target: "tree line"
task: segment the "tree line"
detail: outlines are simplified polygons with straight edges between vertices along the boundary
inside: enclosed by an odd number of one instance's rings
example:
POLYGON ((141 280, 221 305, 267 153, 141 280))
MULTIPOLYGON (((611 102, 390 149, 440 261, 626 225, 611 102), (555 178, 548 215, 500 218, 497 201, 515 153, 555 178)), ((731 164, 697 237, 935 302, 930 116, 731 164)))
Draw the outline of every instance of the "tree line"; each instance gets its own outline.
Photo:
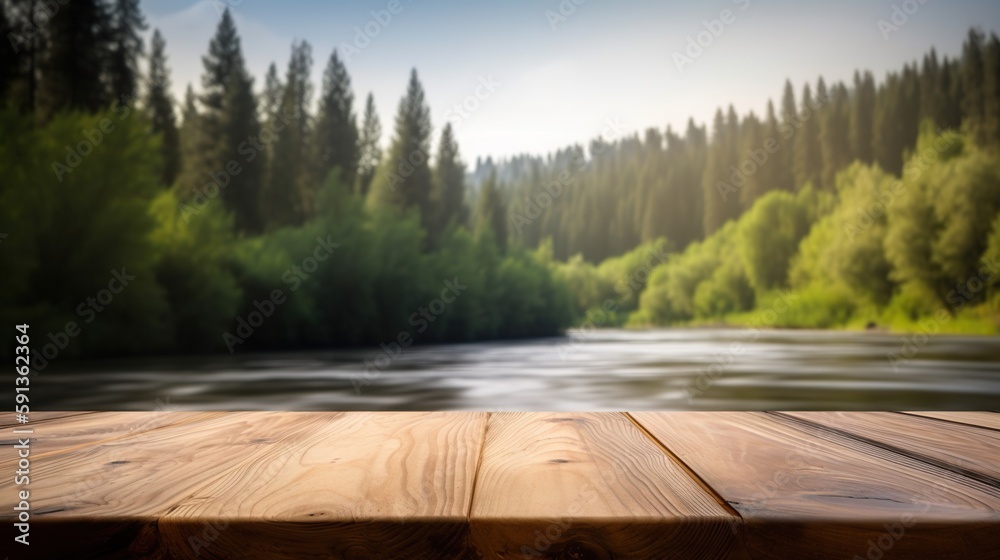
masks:
POLYGON ((960 57, 941 57, 933 50, 877 83, 871 71, 855 71, 852 82, 828 84, 822 77, 798 90, 786 81, 779 105, 769 100, 765 114, 739 115, 732 106, 717 109, 710 127, 689 120, 684 130, 650 128, 643 134, 616 139, 596 138, 588 146, 574 145, 544 157, 526 155, 499 162, 479 160, 472 176, 482 180, 494 169, 503 180, 510 205, 511 235, 531 248, 551 237, 557 259, 566 259, 577 254, 594 263, 665 236, 679 248, 706 238, 751 208, 756 200, 773 190, 795 193, 808 185, 828 193, 834 191, 836 173, 857 160, 898 176, 907 154, 915 149, 921 122, 928 121, 941 130, 966 128, 972 140, 980 144, 1000 143, 1000 42, 995 34, 970 29, 960 57), (567 187, 552 197, 563 176, 567 187))
POLYGON ((179 105, 172 99, 165 38, 155 29, 147 51, 142 32, 148 28, 135 0, 75 0, 69 4, 6 0, 0 3, 0 31, 15 38, 16 49, 3 51, 0 118, 7 133, 0 140, 0 220, 9 232, 0 251, 5 273, 0 298, 5 318, 31 323, 44 334, 39 360, 58 356, 372 345, 407 335, 420 342, 557 334, 575 319, 567 290, 553 272, 550 256, 507 243, 505 207, 496 180, 485 186, 474 208, 466 200, 466 171, 453 130, 445 125, 435 147, 430 111, 416 69, 411 73, 397 111, 391 143, 383 153, 381 127, 372 95, 366 97, 359 121, 350 77, 336 51, 329 55, 318 92, 309 79, 314 57, 308 41, 294 42, 284 74, 272 63, 259 90, 246 67, 234 18, 225 10, 204 57, 200 92, 189 86, 179 105), (105 291, 112 273, 132 278, 124 291, 105 291), (441 292, 446 285, 461 286, 442 309, 441 292), (318 246, 330 254, 317 261, 318 246))

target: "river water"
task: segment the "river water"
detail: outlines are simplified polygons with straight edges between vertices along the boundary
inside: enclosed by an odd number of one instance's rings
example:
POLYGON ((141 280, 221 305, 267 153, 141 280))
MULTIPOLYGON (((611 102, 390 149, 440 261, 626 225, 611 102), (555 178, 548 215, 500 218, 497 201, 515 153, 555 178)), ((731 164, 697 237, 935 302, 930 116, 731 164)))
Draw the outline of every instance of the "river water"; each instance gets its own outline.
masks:
POLYGON ((1000 337, 905 336, 868 332, 803 331, 766 331, 754 334, 738 329, 577 330, 559 338, 411 347, 396 353, 396 348, 355 350, 99 361, 73 364, 40 373, 32 383, 32 409, 41 410, 650 410, 677 409, 701 410, 822 409, 854 410, 961 409, 1000 410, 1000 337))

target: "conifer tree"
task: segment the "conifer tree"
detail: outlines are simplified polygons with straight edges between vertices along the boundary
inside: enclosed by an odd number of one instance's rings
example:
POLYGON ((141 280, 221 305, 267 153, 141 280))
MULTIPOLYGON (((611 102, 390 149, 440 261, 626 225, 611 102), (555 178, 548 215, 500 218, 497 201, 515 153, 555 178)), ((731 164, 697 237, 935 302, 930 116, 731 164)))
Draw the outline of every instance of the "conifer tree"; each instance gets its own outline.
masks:
POLYGON ((262 197, 267 227, 272 228, 300 224, 312 216, 316 193, 320 187, 320 180, 311 173, 309 139, 309 107, 311 100, 312 88, 309 79, 312 60, 310 43, 303 41, 293 45, 286 73, 280 108, 269 126, 276 138, 273 142, 269 173, 262 197))
POLYGON ((204 110, 198 116, 199 127, 197 157, 186 169, 187 184, 182 186, 182 191, 192 195, 210 196, 216 188, 226 208, 233 213, 237 230, 252 233, 261 231, 260 200, 264 158, 254 150, 239 149, 252 139, 258 139, 260 132, 256 99, 253 92, 253 79, 246 71, 239 38, 230 12, 227 8, 223 13, 215 35, 210 43, 208 54, 203 57, 204 73, 202 77, 203 92, 200 100, 204 110))
POLYGON ((874 130, 873 125, 876 90, 873 75, 869 72, 861 73, 856 71, 854 75, 854 100, 852 104, 850 135, 853 157, 865 164, 870 164, 874 158, 873 148, 874 130))
POLYGON ((820 117, 821 101, 813 99, 809 84, 805 84, 803 91, 799 127, 794 139, 793 166, 795 189, 800 189, 808 183, 818 187, 820 175, 822 171, 822 163, 819 142, 820 117))
POLYGON ((166 65, 165 44, 159 30, 155 30, 152 38, 146 99, 144 105, 152 126, 153 133, 161 135, 161 155, 163 162, 162 180, 165 185, 171 185, 179 173, 181 165, 180 156, 180 139, 170 89, 169 70, 166 65))
POLYGON ((147 30, 147 25, 139 7, 139 0, 115 0, 111 10, 110 19, 111 23, 109 33, 110 37, 107 72, 111 98, 130 105, 139 95, 137 88, 139 77, 139 59, 144 55, 144 42, 141 32, 147 30))
MULTIPOLYGON (((109 14, 103 0, 75 0, 61 5, 48 22, 44 56, 39 57, 41 80, 38 87, 38 108, 43 120, 50 118, 55 112, 66 109, 94 112, 110 103, 105 85, 107 62, 106 51, 110 27, 109 14)), ((33 24, 40 20, 39 14, 34 14, 33 24)))
POLYGON ((330 170, 337 168, 345 184, 353 186, 356 178, 359 158, 359 134, 353 109, 353 96, 350 79, 344 66, 335 50, 331 55, 324 73, 323 86, 315 132, 315 162, 319 179, 323 180, 330 170))
POLYGON ((451 221, 463 226, 466 220, 464 201, 465 191, 465 168, 460 159, 458 146, 453 133, 452 127, 449 122, 442 131, 437 152, 432 199, 436 214, 429 232, 432 240, 442 232, 451 221))
POLYGON ((401 209, 416 209, 420 214, 422 223, 426 226, 433 217, 430 201, 432 175, 428 160, 431 129, 429 109, 425 100, 425 95, 414 68, 411 74, 406 94, 400 102, 395 123, 395 133, 387 156, 374 180, 369 198, 376 204, 394 206, 401 209))
POLYGON ((382 133, 380 121, 374 103, 373 95, 369 93, 366 100, 365 109, 359 143, 359 161, 357 187, 357 192, 362 196, 367 196, 376 171, 382 159, 381 139, 382 133))
POLYGON ((498 187, 496 170, 493 170, 483 186, 479 196, 476 213, 476 231, 481 235, 491 233, 498 247, 502 251, 506 250, 507 236, 507 211, 498 187))

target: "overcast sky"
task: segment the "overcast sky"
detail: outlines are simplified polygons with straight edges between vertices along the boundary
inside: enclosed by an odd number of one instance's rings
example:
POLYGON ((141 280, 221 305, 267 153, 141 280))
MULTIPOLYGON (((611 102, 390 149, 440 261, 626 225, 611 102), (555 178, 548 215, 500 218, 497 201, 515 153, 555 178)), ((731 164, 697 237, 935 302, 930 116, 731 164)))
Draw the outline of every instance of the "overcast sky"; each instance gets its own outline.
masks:
POLYGON ((523 152, 543 154, 572 143, 583 143, 614 126, 629 134, 650 127, 683 129, 688 117, 707 123, 718 106, 733 103, 739 113, 763 112, 768 98, 777 100, 786 77, 792 79, 798 95, 805 80, 849 81, 855 68, 871 69, 878 78, 923 55, 932 45, 941 54, 956 56, 970 26, 992 31, 1000 27, 1000 3, 995 0, 844 0, 838 1, 726 0, 693 1, 587 0, 383 0, 268 2, 261 0, 145 0, 142 5, 151 29, 159 28, 166 40, 175 96, 180 100, 188 83, 200 89, 201 60, 226 5, 235 17, 249 69, 259 92, 268 65, 275 61, 283 76, 293 40, 304 39, 313 44, 313 75, 318 95, 323 70, 334 47, 339 49, 353 81, 356 111, 361 114, 365 95, 373 92, 388 143, 394 116, 411 68, 416 66, 427 95, 436 132, 449 118, 458 123, 456 131, 464 159, 474 163, 476 156, 507 156, 523 152), (453 109, 458 103, 474 110, 461 114, 453 109), (380 24, 371 12, 382 12, 380 24), (700 41, 700 52, 688 45, 700 41), (345 44, 358 51, 345 53, 345 44))

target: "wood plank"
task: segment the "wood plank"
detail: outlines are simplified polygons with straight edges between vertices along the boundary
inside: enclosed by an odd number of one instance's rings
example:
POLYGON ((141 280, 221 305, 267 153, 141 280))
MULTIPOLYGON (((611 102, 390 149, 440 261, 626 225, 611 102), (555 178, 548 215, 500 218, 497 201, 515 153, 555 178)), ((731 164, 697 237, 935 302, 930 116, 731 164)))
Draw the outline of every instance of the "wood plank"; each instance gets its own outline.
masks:
POLYGON ((309 556, 343 558, 456 558, 467 553, 468 514, 471 504, 476 469, 486 425, 487 413, 397 413, 349 413, 321 423, 306 440, 291 449, 271 443, 270 452, 246 453, 210 484, 202 486, 160 518, 161 535, 173 551, 200 540, 202 547, 180 557, 299 558, 309 556), (205 520, 219 520, 228 527, 212 540, 212 527, 205 520))
POLYGON ((557 558, 628 558, 637 560, 671 558, 726 558, 735 553, 738 518, 621 413, 498 413, 490 416, 470 520, 472 543, 478 554, 486 559, 557 558))
POLYGON ((996 430, 1000 430, 1000 414, 993 412, 932 412, 928 411, 912 412, 907 411, 905 414, 937 419, 949 422, 965 424, 987 428, 996 430))
MULTIPOLYGON (((41 458, 32 463, 33 525, 40 545, 32 550, 53 557, 284 558, 315 557, 373 558, 376 551, 387 557, 432 558, 439 545, 463 550, 476 461, 485 424, 485 414, 407 413, 320 413, 252 412, 218 414, 41 458), (80 489, 76 480, 99 480, 80 489)), ((0 520, 11 507, 0 503, 0 520)), ((12 495, 0 487, 3 501, 12 495)))
POLYGON ((84 447, 138 434, 170 425, 183 423, 202 418, 219 417, 228 413, 222 412, 175 412, 157 411, 155 412, 108 412, 57 416, 42 422, 33 422, 16 427, 33 430, 33 434, 14 434, 11 430, 0 432, 0 445, 14 444, 16 439, 30 436, 32 458, 37 459, 46 454, 68 452, 80 447, 84 447))
POLYGON ((914 559, 1000 559, 1000 489, 882 448, 783 417, 753 412, 636 412, 631 415, 710 485, 744 518, 746 546, 754 559, 890 557, 914 559))
POLYGON ((93 411, 32 411, 29 415, 29 422, 27 425, 17 422, 15 412, 11 411, 0 412, 0 428, 22 427, 27 426, 29 429, 32 425, 75 416, 101 414, 93 411))
POLYGON ((941 422, 934 419, 891 412, 788 412, 783 414, 830 428, 888 449, 982 481, 1000 487, 1000 432, 967 425, 941 422))

